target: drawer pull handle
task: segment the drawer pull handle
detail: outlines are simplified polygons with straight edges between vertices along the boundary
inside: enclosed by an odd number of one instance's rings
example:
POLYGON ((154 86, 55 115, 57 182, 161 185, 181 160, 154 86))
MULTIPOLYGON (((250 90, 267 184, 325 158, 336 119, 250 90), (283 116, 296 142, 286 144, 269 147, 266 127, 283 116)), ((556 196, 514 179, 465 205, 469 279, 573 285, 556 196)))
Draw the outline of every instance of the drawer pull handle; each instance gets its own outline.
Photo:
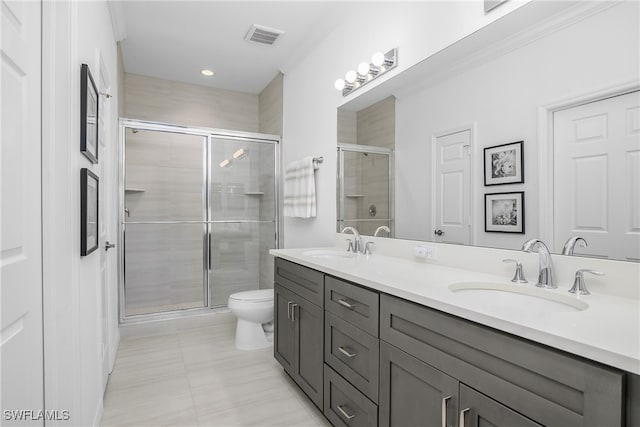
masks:
POLYGON ((466 421, 466 414, 470 409, 471 408, 467 408, 460 411, 459 422, 459 427, 465 427, 466 421))
POLYGON ((352 304, 342 299, 340 299, 339 298, 338 303, 347 308, 352 310, 357 306, 354 304, 352 304))
POLYGON ((450 395, 448 396, 447 396, 442 399, 441 418, 441 423, 442 427, 449 427, 447 424, 447 406, 448 400, 450 400, 452 396, 450 395))
POLYGON ((288 301, 287 306, 287 317, 290 321, 291 319, 291 309, 292 301, 288 301))
POLYGON ((294 323, 296 319, 295 318, 296 307, 300 306, 298 305, 300 304, 293 303, 291 306, 291 319, 294 323))
POLYGON ((349 414, 345 409, 346 407, 342 405, 338 405, 337 408, 346 419, 349 420, 353 419, 357 415, 353 414, 349 414))
POLYGON ((353 358, 353 357, 357 356, 357 353, 352 353, 348 351, 348 350, 341 346, 337 348, 340 352, 349 358, 353 358))

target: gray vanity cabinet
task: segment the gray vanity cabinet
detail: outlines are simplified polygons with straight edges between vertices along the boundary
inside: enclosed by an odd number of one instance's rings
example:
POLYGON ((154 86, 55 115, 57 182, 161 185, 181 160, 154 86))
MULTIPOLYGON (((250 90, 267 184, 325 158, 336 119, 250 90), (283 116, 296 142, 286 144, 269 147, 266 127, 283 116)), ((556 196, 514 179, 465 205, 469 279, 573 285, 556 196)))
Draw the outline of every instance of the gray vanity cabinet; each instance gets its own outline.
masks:
POLYGON ((380 384, 379 423, 380 427, 407 427, 423 425, 428 426, 458 426, 458 380, 438 370, 418 359, 382 341, 380 345, 380 384))
POLYGON ((504 427, 542 427, 541 425, 472 389, 463 384, 460 384, 460 416, 465 418, 458 424, 465 427, 481 427, 485 426, 504 427))
MULTIPOLYGON (((507 408, 542 425, 563 427, 582 426, 624 426, 623 411, 625 373, 471 322, 421 305, 382 294, 380 306, 380 338, 442 372, 456 378, 461 386, 470 387, 491 399, 482 401, 504 405, 504 410, 477 408, 460 398, 459 411, 469 406, 472 417, 479 420, 486 410, 486 419, 491 419, 493 415, 507 417, 507 408)), ((381 390, 386 385, 382 379, 381 390)), ((511 425, 509 420, 501 425, 511 425)))
POLYGON ((295 352, 294 348, 295 324, 291 319, 291 306, 295 298, 293 292, 276 283, 274 290, 274 354, 275 358, 283 367, 288 374, 293 377, 295 370, 295 352))
POLYGON ((324 315, 322 302, 324 275, 314 270, 280 259, 276 259, 274 295, 274 356, 298 385, 321 410, 323 406, 323 363, 324 315), (315 304, 304 297, 309 297, 320 304, 315 304))

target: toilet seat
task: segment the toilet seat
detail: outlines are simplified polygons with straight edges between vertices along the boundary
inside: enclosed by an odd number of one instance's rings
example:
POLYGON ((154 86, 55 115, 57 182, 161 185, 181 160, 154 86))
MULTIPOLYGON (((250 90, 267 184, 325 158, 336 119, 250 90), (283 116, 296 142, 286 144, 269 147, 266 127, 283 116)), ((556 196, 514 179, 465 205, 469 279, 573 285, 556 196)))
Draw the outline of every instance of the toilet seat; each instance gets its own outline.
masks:
POLYGON ((232 294, 229 297, 230 300, 240 301, 246 303, 258 303, 262 302, 273 301, 274 297, 274 293, 273 289, 263 289, 259 290, 245 291, 232 294))

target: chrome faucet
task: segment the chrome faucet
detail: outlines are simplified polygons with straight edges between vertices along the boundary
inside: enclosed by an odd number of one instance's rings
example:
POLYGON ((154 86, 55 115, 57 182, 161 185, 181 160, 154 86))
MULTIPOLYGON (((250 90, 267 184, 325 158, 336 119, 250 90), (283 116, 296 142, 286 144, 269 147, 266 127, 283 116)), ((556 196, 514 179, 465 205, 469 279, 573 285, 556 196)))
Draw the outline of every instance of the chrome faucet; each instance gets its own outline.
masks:
POLYGON ((588 246, 587 241, 583 238, 579 236, 575 236, 568 239, 564 245, 562 252, 562 255, 573 255, 576 246, 579 242, 580 247, 586 247, 588 246))
POLYGON ((388 226, 384 226, 384 225, 377 228, 374 233, 374 237, 377 237, 379 232, 383 231, 387 232, 388 235, 390 235, 390 229, 388 226))
POLYGON ((526 252, 537 252, 539 255, 539 274, 536 286, 540 287, 553 289, 557 288, 553 275, 552 261, 550 253, 547 246, 539 239, 531 239, 523 243, 522 250, 526 252))
POLYGON ((349 231, 354 235, 354 239, 352 242, 349 238, 349 245, 347 249, 347 250, 355 253, 359 253, 361 250, 361 238, 359 233, 356 228, 349 226, 348 227, 344 227, 341 232, 342 233, 349 231))

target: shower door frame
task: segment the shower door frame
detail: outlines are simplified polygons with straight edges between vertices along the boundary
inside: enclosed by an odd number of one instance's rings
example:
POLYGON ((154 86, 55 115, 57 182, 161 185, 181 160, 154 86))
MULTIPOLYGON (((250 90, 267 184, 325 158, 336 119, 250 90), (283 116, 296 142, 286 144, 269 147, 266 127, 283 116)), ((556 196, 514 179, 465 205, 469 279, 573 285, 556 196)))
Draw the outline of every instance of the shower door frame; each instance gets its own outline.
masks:
POLYGON ((223 223, 255 223, 274 222, 274 248, 278 249, 282 233, 281 202, 280 198, 281 184, 280 176, 281 154, 280 145, 281 137, 276 135, 203 127, 199 127, 124 118, 119 118, 119 146, 118 219, 118 239, 116 247, 118 251, 118 303, 120 324, 143 322, 176 318, 207 313, 218 307, 211 305, 210 224, 223 223), (203 224, 203 264, 204 307, 200 307, 155 313, 141 314, 126 316, 125 305, 125 230, 125 210, 126 153, 125 146, 126 132, 128 128, 140 130, 176 133, 203 137, 203 179, 202 183, 203 217, 202 221, 140 221, 146 224, 203 224), (211 187, 211 147, 214 139, 227 139, 270 144, 274 145, 274 221, 250 220, 211 220, 211 207, 209 203, 209 191, 211 187))
POLYGON ((379 219, 369 220, 370 219, 352 220, 348 220, 344 218, 345 203, 344 184, 344 152, 353 152, 377 154, 388 156, 388 223, 391 229, 391 233, 389 237, 393 237, 395 234, 394 216, 395 218, 393 187, 393 158, 394 151, 389 148, 365 145, 341 143, 337 143, 338 175, 338 196, 339 198, 336 224, 338 233, 346 221, 360 222, 371 221, 380 221, 379 219))

